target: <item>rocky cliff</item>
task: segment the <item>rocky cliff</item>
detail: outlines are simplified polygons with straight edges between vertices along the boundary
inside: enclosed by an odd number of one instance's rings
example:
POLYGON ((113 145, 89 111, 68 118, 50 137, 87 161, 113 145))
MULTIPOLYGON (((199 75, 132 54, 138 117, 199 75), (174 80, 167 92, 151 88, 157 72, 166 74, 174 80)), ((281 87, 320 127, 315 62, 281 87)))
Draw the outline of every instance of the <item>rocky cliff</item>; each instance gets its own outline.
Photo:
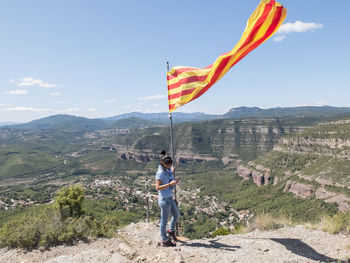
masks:
POLYGON ((273 184, 285 184, 284 190, 302 198, 315 197, 326 202, 337 202, 340 211, 350 211, 350 119, 326 123, 323 123, 300 132, 280 139, 279 143, 274 146, 273 151, 251 162, 247 165, 238 167, 237 171, 240 176, 244 178, 252 177, 255 183, 260 186, 268 183, 266 177, 273 177, 273 184))
MULTIPOLYGON (((244 160, 251 160, 273 149, 274 145, 285 135, 292 134, 304 130, 305 126, 293 120, 265 119, 247 119, 237 120, 228 119, 224 120, 215 120, 198 123, 183 123, 175 126, 175 148, 180 153, 185 153, 186 155, 203 154, 220 159, 235 156, 244 160)), ((148 150, 153 152, 157 152, 169 144, 169 129, 167 128, 155 134, 140 137, 133 145, 135 149, 143 151, 148 150)))

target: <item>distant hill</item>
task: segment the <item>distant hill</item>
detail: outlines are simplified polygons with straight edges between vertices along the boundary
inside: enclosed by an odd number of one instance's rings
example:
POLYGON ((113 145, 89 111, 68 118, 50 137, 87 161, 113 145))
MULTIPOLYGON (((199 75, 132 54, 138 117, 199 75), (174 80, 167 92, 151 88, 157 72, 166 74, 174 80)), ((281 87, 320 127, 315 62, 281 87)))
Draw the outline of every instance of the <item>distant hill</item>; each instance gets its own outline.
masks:
POLYGON ((18 123, 6 122, 0 122, 0 127, 4 126, 13 125, 14 125, 18 123))
POLYGON ((300 117, 328 117, 343 116, 350 115, 350 107, 343 107, 321 106, 303 106, 299 107, 282 107, 266 109, 262 109, 257 107, 242 107, 229 109, 231 110, 222 116, 224 118, 246 118, 250 117, 263 118, 277 118, 297 116, 300 117))
MULTIPOLYGON (((319 117, 324 118, 341 118, 350 115, 350 107, 315 106, 287 107, 280 107, 267 109, 263 109, 256 107, 247 107, 243 106, 230 109, 228 112, 222 115, 208 114, 199 112, 193 113, 173 112, 173 119, 174 123, 191 122, 205 121, 210 120, 221 119, 244 118, 284 118, 282 117, 317 118, 319 117)), ((134 117, 158 123, 165 124, 169 124, 169 113, 147 113, 133 112, 106 118, 102 120, 112 121, 134 117)))
POLYGON ((148 127, 155 126, 159 126, 159 124, 151 121, 142 119, 135 117, 129 117, 131 118, 124 119, 120 119, 114 122, 107 127, 107 128, 128 129, 134 129, 148 127))
POLYGON ((101 129, 105 128, 108 125, 107 122, 100 119, 89 119, 87 118, 68 115, 55 115, 32 121, 28 123, 22 124, 12 125, 9 127, 14 128, 23 129, 44 130, 51 129, 66 130, 89 131, 101 129))
MULTIPOLYGON (((149 113, 133 112, 106 118, 94 119, 68 115, 56 115, 36 120, 23 124, 7 125, 12 128, 41 130, 50 129, 91 131, 99 130, 111 127, 114 128, 133 128, 151 126, 156 124, 169 125, 169 114, 165 112, 161 113, 149 113), (124 122, 117 122, 124 119, 124 122)), ((312 106, 307 107, 295 107, 277 108, 263 109, 256 107, 244 107, 232 108, 225 114, 221 115, 207 114, 199 112, 191 113, 173 112, 173 123, 197 122, 221 119, 270 118, 296 118, 298 123, 303 119, 307 122, 311 119, 314 121, 325 121, 342 118, 350 115, 350 107, 338 107, 324 106, 320 107, 312 106)))
MULTIPOLYGON (((131 112, 133 113, 128 113, 114 116, 112 117, 105 118, 102 120, 113 121, 130 118, 134 117, 135 118, 147 120, 158 123, 163 124, 168 124, 169 122, 169 113, 164 112, 162 113, 149 113, 131 112)), ((202 112, 190 113, 174 112, 173 115, 173 119, 174 123, 186 122, 199 121, 209 120, 214 119, 221 118, 221 115, 217 115, 201 113, 202 112)))

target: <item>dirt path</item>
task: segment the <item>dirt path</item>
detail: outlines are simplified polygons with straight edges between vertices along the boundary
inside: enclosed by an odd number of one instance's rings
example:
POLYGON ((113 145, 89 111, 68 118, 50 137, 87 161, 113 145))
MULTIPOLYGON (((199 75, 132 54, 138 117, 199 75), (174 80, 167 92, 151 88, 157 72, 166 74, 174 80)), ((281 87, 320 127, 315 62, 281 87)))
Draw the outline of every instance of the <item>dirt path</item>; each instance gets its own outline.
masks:
POLYGON ((75 246, 59 246, 43 252, 37 250, 25 253, 24 251, 0 249, 0 262, 20 262, 24 263, 37 262, 55 263, 96 262, 177 262, 206 263, 213 262, 217 263, 226 262, 332 262, 347 262, 348 256, 350 259, 350 251, 347 247, 350 243, 350 238, 343 235, 331 235, 321 231, 309 230, 302 226, 288 227, 277 230, 263 232, 257 230, 247 234, 222 236, 211 239, 192 240, 185 243, 178 243, 177 248, 164 248, 159 246, 159 229, 155 223, 140 223, 127 226, 119 231, 117 238, 109 239, 101 239, 87 243, 80 242, 75 246))

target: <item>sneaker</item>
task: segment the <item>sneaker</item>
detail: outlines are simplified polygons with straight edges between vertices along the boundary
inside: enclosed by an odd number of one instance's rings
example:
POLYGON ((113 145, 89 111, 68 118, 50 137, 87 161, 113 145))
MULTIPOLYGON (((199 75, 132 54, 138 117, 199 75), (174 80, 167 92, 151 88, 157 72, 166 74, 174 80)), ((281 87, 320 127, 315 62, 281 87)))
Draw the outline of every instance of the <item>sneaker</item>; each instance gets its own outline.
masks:
POLYGON ((175 241, 179 241, 178 240, 175 234, 175 231, 173 231, 167 230, 167 234, 175 241))
POLYGON ((162 241, 161 244, 162 247, 175 247, 176 245, 176 243, 169 240, 167 241, 162 241))

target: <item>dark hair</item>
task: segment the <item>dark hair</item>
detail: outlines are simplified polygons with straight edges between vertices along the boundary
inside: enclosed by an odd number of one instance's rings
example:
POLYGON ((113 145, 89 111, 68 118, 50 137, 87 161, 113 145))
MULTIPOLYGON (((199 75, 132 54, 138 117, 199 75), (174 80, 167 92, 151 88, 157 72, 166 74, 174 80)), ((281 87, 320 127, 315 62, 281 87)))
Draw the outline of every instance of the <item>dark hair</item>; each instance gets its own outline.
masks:
POLYGON ((162 166, 163 168, 164 166, 165 165, 171 164, 173 163, 172 158, 168 155, 167 155, 165 150, 164 149, 161 153, 160 163, 162 166))

